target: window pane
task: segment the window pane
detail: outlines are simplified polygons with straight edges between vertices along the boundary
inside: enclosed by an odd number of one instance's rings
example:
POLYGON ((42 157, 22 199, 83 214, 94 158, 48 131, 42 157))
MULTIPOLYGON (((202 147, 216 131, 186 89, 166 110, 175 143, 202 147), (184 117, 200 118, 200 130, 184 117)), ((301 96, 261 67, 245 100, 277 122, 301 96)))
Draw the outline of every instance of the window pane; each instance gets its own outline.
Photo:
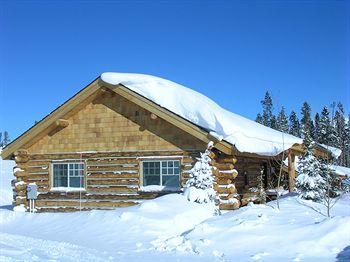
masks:
POLYGON ((67 187, 68 180, 67 165, 57 164, 58 165, 53 165, 53 186, 56 187, 67 187))
POLYGON ((70 177, 70 187, 80 188, 83 187, 84 183, 84 179, 81 177, 70 177))
POLYGON ((168 161, 168 167, 173 167, 173 161, 168 161))
POLYGON ((174 174, 175 174, 179 175, 180 173, 180 169, 178 167, 174 169, 174 174))
POLYGON ((162 162, 162 167, 167 167, 167 162, 165 161, 162 162))
POLYGON ((168 174, 171 174, 172 176, 173 172, 173 168, 168 168, 168 174))
POLYGON ((179 167, 179 161, 174 161, 174 167, 179 167))
POLYGON ((155 171, 154 175, 155 174, 159 174, 160 176, 160 168, 156 168, 155 171))
POLYGON ((152 175, 154 176, 148 176, 144 177, 144 186, 153 185, 160 185, 160 176, 156 176, 152 175))
POLYGON ((179 180, 179 176, 175 175, 173 176, 163 176, 162 178, 163 186, 174 187, 180 187, 179 180))
POLYGON ((162 174, 167 174, 167 169, 165 168, 162 169, 162 174))
POLYGON ((160 185, 160 163, 159 161, 155 162, 157 161, 152 162, 148 161, 143 163, 143 168, 144 166, 143 172, 144 182, 144 186, 153 185, 160 185))

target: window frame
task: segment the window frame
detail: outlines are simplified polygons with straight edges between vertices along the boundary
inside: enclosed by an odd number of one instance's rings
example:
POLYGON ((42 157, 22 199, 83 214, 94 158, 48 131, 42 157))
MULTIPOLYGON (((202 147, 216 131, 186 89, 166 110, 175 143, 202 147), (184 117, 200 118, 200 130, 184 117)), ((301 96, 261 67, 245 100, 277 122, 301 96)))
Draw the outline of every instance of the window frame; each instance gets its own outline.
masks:
POLYGON ((51 190, 56 190, 60 189, 67 190, 78 190, 76 191, 82 190, 86 190, 86 163, 83 161, 75 162, 71 161, 67 162, 62 162, 56 161, 58 162, 52 162, 51 165, 51 190), (70 177, 69 173, 70 170, 69 165, 72 164, 79 164, 83 165, 83 175, 82 175, 84 183, 83 183, 81 187, 70 187, 70 177), (61 165, 63 164, 68 166, 67 169, 67 187, 60 186, 58 187, 56 186, 55 188, 54 183, 54 165, 61 165))
MULTIPOLYGON (((181 167, 182 163, 181 159, 176 159, 173 158, 169 159, 142 159, 140 162, 141 185, 146 187, 145 183, 144 174, 144 163, 147 162, 159 162, 160 164, 160 184, 155 186, 161 186, 167 187, 163 185, 162 186, 163 181, 163 176, 172 176, 177 175, 179 180, 179 186, 174 188, 182 189, 181 180, 181 167), (162 168, 162 162, 169 162, 167 161, 171 161, 173 162, 177 161, 179 164, 179 174, 163 174, 162 168)), ((153 185, 148 185, 148 186, 152 186, 153 185)))

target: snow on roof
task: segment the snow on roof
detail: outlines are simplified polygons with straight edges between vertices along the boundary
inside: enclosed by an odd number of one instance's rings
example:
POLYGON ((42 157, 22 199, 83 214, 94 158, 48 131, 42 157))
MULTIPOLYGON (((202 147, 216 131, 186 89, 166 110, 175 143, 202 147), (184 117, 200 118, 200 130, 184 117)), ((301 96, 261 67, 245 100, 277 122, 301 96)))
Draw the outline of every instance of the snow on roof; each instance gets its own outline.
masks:
POLYGON ((105 82, 114 85, 121 84, 133 91, 143 96, 164 108, 207 130, 215 132, 225 140, 235 146, 240 152, 255 153, 261 155, 270 156, 274 156, 290 148, 295 144, 302 144, 302 139, 275 130, 264 126, 241 116, 228 111, 224 109, 207 97, 193 90, 168 80, 153 76, 141 74, 121 73, 108 72, 101 75, 101 79, 105 82))
POLYGON ((335 165, 331 165, 331 167, 334 171, 335 174, 341 176, 350 177, 350 168, 342 166, 335 165))
POLYGON ((341 155, 342 151, 343 150, 334 147, 323 144, 319 144, 320 146, 328 151, 336 158, 337 158, 341 155))

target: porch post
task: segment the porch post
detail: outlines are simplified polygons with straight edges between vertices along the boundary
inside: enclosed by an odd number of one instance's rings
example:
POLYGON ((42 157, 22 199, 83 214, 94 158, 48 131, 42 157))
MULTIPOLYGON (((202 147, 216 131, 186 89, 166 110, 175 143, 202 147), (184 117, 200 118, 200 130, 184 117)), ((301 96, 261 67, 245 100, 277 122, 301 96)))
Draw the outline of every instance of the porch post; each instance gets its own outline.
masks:
POLYGON ((289 150, 288 155, 288 165, 289 183, 289 192, 292 192, 294 190, 295 186, 295 180, 296 176, 295 167, 295 156, 292 151, 293 150, 289 150))

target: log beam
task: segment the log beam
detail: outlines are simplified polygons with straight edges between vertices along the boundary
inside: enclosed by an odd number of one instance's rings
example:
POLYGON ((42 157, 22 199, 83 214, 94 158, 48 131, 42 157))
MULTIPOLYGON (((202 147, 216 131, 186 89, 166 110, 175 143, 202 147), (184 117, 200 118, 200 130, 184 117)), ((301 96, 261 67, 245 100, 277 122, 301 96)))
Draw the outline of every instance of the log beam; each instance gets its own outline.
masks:
POLYGON ((55 126, 60 128, 64 128, 68 126, 69 126, 69 121, 64 119, 59 119, 55 121, 55 126))
POLYGON ((23 149, 20 149, 15 152, 14 151, 14 155, 16 163, 23 163, 28 162, 29 158, 29 154, 27 150, 23 149))
POLYGON ((289 183, 289 192, 290 192, 294 191, 295 187, 295 180, 296 176, 295 165, 295 154, 290 150, 289 149, 288 156, 288 165, 289 183))

